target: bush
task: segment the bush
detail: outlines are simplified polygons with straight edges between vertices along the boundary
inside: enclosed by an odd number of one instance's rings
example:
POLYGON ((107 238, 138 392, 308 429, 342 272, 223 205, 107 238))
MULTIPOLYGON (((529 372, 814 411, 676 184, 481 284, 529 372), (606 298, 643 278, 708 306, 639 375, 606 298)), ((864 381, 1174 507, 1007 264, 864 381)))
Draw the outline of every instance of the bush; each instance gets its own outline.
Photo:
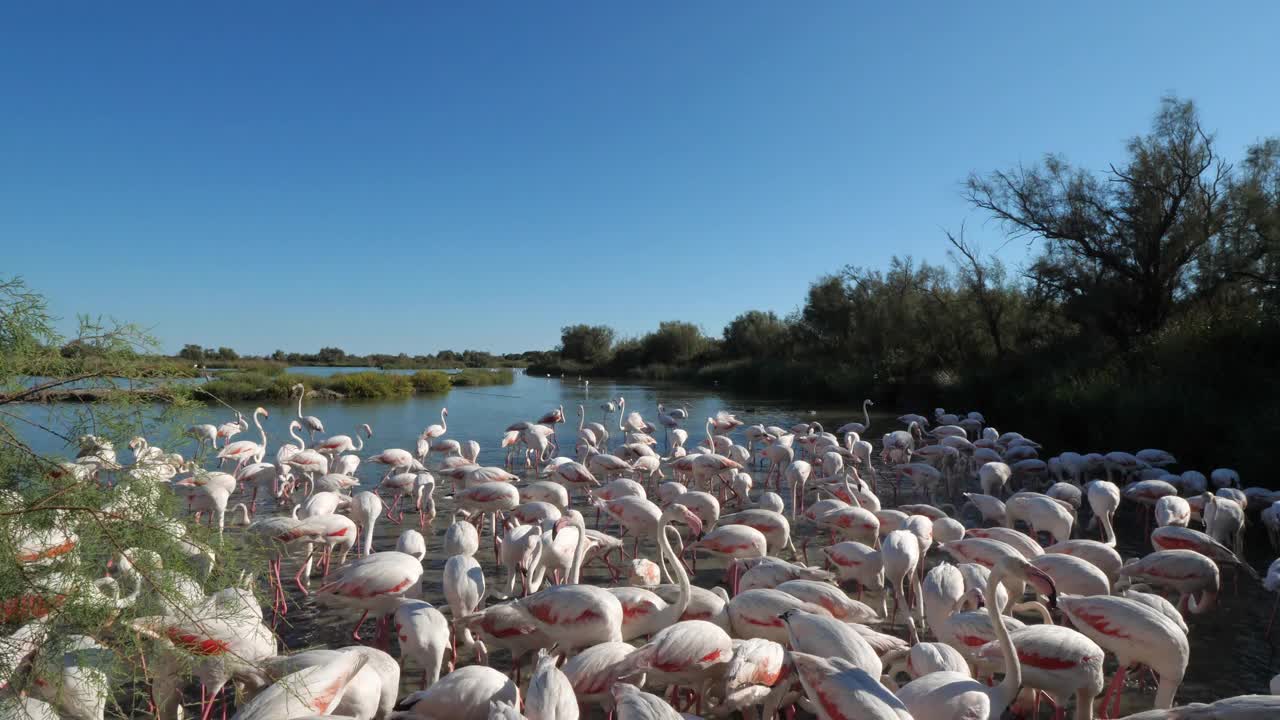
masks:
POLYGON ((452 385, 461 387, 470 386, 488 386, 513 384, 514 380, 514 373, 509 367, 495 370, 479 369, 470 369, 464 370, 449 377, 452 385))
POLYGON ((448 392, 452 385, 448 374, 440 371, 432 370, 421 370, 408 377, 415 391, 420 393, 435 394, 448 392))
POLYGON ((579 324, 562 328, 560 353, 563 358, 587 364, 598 364, 606 362, 610 356, 615 333, 611 327, 599 325, 595 326, 579 324))
POLYGON ((351 373, 341 373, 324 379, 323 383, 311 383, 342 394, 347 398, 364 399, 383 399, 405 397, 413 394, 415 387, 409 377, 401 374, 370 371, 351 373))

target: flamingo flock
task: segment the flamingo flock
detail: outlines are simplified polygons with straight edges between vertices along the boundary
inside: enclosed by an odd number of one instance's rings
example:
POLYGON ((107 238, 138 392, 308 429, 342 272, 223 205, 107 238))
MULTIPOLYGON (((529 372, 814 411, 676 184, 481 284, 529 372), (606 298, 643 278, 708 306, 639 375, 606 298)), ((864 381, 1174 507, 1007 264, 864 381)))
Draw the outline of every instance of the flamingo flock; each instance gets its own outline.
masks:
POLYGON ((60 562, 90 562, 75 531, 32 527, 12 543, 16 564, 39 582, 3 603, 6 637, 0 640, 0 719, 120 717, 117 662, 101 637, 56 641, 51 609, 77 596, 111 613, 110 633, 137 637, 145 699, 134 711, 169 720, 190 716, 291 720, 316 717, 574 720, 589 713, 629 720, 793 716, 796 711, 827 720, 942 720, 1121 717, 1122 697, 1143 709, 1130 718, 1280 718, 1280 698, 1268 689, 1207 704, 1177 705, 1190 660, 1190 630, 1229 603, 1225 582, 1256 582, 1280 598, 1280 559, 1261 576, 1244 557, 1245 527, 1256 510, 1274 543, 1280 543, 1280 494, 1242 484, 1234 470, 1181 470, 1171 452, 1048 453, 1030 437, 994 429, 980 413, 903 414, 875 448, 868 409, 832 433, 814 420, 789 427, 749 425, 723 410, 698 425, 685 406, 656 405, 656 426, 621 397, 600 405, 600 423, 581 405, 570 429, 564 406, 493 431, 503 464, 481 465, 481 441, 451 437, 445 408, 412 447, 366 452, 373 427, 326 437, 321 418, 304 414, 305 387, 297 386, 296 417, 272 456, 262 407, 225 423, 193 426, 190 457, 132 439, 128 464, 103 437, 81 437, 77 456, 50 475, 105 483, 131 474, 178 498, 179 517, 163 518, 192 573, 172 567, 149 548, 118 548, 97 581, 84 583, 57 569, 60 562), (326 624, 351 628, 339 647, 283 648, 280 633, 303 604, 314 605, 326 624), (1141 530, 1139 555, 1122 556, 1115 535, 1121 511, 1141 530), (208 588, 226 557, 262 559, 224 587, 208 588), (377 524, 399 527, 394 546, 379 547, 377 524), (205 545, 190 530, 206 522, 218 540, 205 545), (435 536, 443 555, 428 557, 435 536), (425 570, 442 562, 438 581, 425 570))

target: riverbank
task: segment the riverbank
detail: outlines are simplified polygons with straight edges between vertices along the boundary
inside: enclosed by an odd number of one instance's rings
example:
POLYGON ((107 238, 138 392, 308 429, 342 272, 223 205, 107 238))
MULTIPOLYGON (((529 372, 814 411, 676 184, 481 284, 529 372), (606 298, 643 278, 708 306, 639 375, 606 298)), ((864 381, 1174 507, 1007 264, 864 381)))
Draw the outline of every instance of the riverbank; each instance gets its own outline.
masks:
POLYGON ((467 369, 452 373, 435 370, 420 370, 410 375, 380 371, 365 371, 324 376, 246 371, 224 373, 200 387, 197 396, 214 396, 225 401, 284 401, 296 396, 292 388, 300 384, 306 388, 310 397, 363 399, 368 400, 401 398, 417 394, 436 394, 448 392, 452 387, 469 387, 512 384, 515 372, 508 368, 482 370, 467 369))
POLYGON ((1218 322, 1173 327, 1159 336, 1120 351, 1071 340, 1004 355, 988 363, 935 369, 925 362, 916 372, 894 372, 886 368, 901 361, 858 365, 832 356, 720 358, 705 356, 697 363, 628 365, 619 355, 597 366, 559 360, 551 354, 528 369, 531 376, 614 378, 636 381, 673 381, 820 406, 854 405, 863 398, 872 398, 880 409, 928 414, 939 405, 955 411, 979 410, 998 427, 1016 418, 1020 431, 1048 445, 1084 452, 1165 447, 1185 465, 1206 471, 1222 466, 1237 469, 1249 484, 1276 487, 1271 477, 1271 437, 1280 425, 1280 377, 1271 369, 1280 351, 1280 334, 1274 323, 1218 322))
POLYGON ((235 371, 223 372, 202 385, 178 385, 158 384, 150 388, 84 387, 53 387, 32 392, 20 391, 22 402, 34 403, 130 401, 171 402, 180 396, 190 396, 196 400, 210 403, 221 401, 285 402, 296 397, 295 386, 303 384, 309 400, 339 400, 348 399, 371 400, 404 398, 414 395, 444 394, 454 387, 475 387, 509 385, 514 382, 514 371, 508 368, 492 369, 468 369, 451 373, 434 370, 423 370, 410 374, 368 371, 319 376, 279 372, 235 371))

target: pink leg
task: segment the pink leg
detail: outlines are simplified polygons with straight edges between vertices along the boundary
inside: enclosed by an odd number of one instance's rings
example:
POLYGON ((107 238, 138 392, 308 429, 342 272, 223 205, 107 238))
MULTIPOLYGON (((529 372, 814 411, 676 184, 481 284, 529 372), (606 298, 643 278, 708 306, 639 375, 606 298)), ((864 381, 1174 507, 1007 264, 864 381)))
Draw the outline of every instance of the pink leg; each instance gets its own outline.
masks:
POLYGON ((308 568, 305 562, 303 565, 295 576, 295 582, 299 589, 302 591, 304 595, 309 595, 309 591, 302 582, 302 576, 304 572, 307 572, 308 568))
POLYGON ((1125 677, 1127 673, 1127 667, 1119 667, 1114 675, 1113 679, 1104 695, 1102 703, 1100 707, 1100 714, 1103 718, 1112 716, 1108 709, 1109 702, 1113 696, 1117 696, 1117 709, 1118 707, 1118 697, 1125 677))
POLYGON ((359 634, 360 627, 362 626, 368 614, 368 610, 365 610, 352 633, 352 638, 358 642, 362 640, 361 636, 359 634))

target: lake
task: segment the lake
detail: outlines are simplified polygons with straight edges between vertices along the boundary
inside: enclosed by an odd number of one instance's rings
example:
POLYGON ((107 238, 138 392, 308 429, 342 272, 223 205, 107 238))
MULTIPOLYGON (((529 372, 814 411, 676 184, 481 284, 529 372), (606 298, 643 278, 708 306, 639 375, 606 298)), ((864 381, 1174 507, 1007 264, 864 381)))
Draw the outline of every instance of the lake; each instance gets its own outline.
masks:
MULTIPOLYGON (((689 408, 689 446, 703 439, 703 420, 721 409, 729 411, 745 422, 787 427, 799 421, 821 421, 829 430, 861 417, 860 407, 799 408, 784 402, 679 385, 530 377, 517 370, 514 385, 455 389, 446 394, 377 401, 304 401, 303 414, 321 417, 327 433, 355 435, 357 426, 368 422, 375 432, 360 455, 366 457, 387 448, 413 449, 417 437, 427 425, 440 422, 440 409, 448 407, 448 437, 481 443, 481 465, 503 465, 505 453, 499 446, 504 428, 517 421, 534 419, 563 404, 568 422, 556 427, 561 446, 570 452, 576 435, 578 405, 585 407, 589 420, 603 421, 602 403, 624 397, 627 410, 637 410, 657 425, 656 404, 689 408)), ((1274 645, 1263 637, 1273 598, 1262 591, 1258 583, 1243 576, 1237 584, 1226 572, 1218 609, 1191 620, 1191 661, 1178 701, 1206 701, 1240 693, 1265 692, 1276 665, 1274 645)), ((277 630, 290 650, 321 644, 335 646, 346 645, 356 616, 321 608, 289 583, 291 612, 277 630)), ((440 513, 430 537, 425 579, 429 601, 441 605, 442 534, 449 521, 448 483, 437 482, 437 503, 440 513)), ((297 412, 297 403, 264 405, 271 415, 264 423, 270 459, 281 442, 289 441, 286 428, 297 412)), ((1122 555, 1131 556, 1149 552, 1133 514, 1134 505, 1125 502, 1116 521, 1122 555)), ((31 420, 56 426, 72 411, 83 412, 78 406, 23 406, 16 411, 31 420)), ((1137 690, 1131 683, 1122 702, 1124 713, 1150 708, 1153 689, 1137 690)), ((700 560, 694 583, 707 587, 724 581, 720 563, 700 560)), ((382 519, 376 525, 375 549, 392 550, 401 528, 382 519)), ((882 433, 901 427, 893 418, 900 413, 874 413, 868 438, 877 444, 882 433)), ((505 575, 493 566, 492 550, 486 537, 477 556, 485 566, 490 586, 505 585, 505 575)), ((54 439, 24 431, 39 451, 74 454, 54 439)), ((1271 558, 1264 540, 1254 538, 1252 564, 1262 571, 1271 558)), ((230 410, 215 405, 202 413, 202 422, 220 423, 235 419, 230 410)), ((364 464, 358 473, 364 487, 373 488, 385 468, 364 464)), ((187 438, 152 439, 154 445, 189 452, 195 444, 187 438)), ((362 370, 358 368, 290 368, 291 372, 321 375, 362 370)), ((602 583, 609 579, 603 570, 584 569, 584 581, 602 583)), ((1017 429, 1017 418, 990 418, 1000 430, 1017 429)), ((417 673, 411 665, 404 674, 404 690, 416 689, 417 673)), ((258 439, 253 426, 235 439, 258 439)), ((416 527, 416 517, 410 512, 403 527, 416 527)), ((255 407, 236 405, 249 418, 255 407)), ((1067 449, 1047 447, 1045 457, 1067 449)), ((965 515, 967 525, 975 522, 977 513, 965 515)), ((764 474, 756 471, 757 489, 764 474)), ((130 457, 127 450, 121 449, 122 460, 130 457)), ((927 415, 932 408, 914 408, 927 415)), ((616 430, 618 415, 610 417, 616 430)), ((1114 448, 1073 449, 1106 451, 1114 448)), ((595 513, 585 513, 590 524, 595 513)), ((745 444, 739 432, 734 439, 745 444)))

